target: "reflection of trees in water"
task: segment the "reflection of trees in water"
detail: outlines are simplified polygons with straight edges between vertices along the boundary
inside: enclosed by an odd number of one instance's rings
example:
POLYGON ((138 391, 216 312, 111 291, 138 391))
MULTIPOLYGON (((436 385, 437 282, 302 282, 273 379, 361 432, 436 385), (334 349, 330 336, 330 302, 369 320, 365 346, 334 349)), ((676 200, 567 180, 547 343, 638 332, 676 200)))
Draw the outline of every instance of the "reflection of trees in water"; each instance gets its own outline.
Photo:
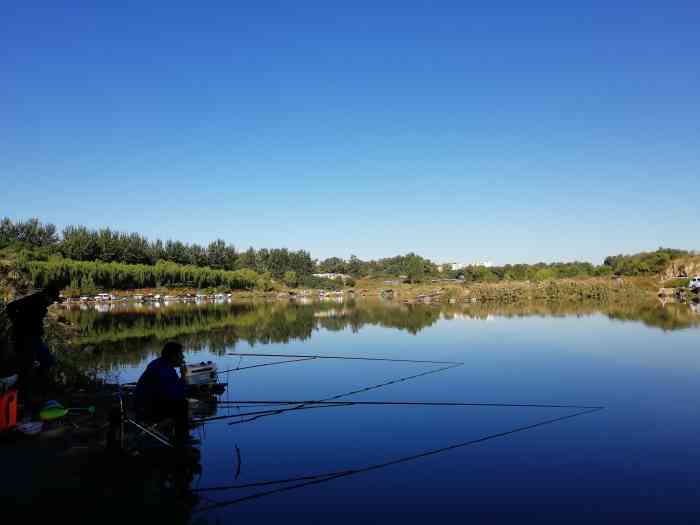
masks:
POLYGON ((515 317, 540 317, 587 316, 601 313, 615 320, 641 321, 646 325, 668 330, 680 329, 700 324, 700 318, 685 305, 675 304, 663 306, 657 303, 621 304, 586 302, 568 302, 497 305, 474 304, 468 305, 412 305, 372 301, 349 302, 340 305, 329 303, 304 304, 290 303, 261 303, 210 305, 181 304, 159 309, 139 309, 102 313, 95 311, 65 311, 61 315, 80 330, 79 347, 95 349, 79 352, 79 360, 108 369, 123 365, 138 363, 159 350, 164 340, 173 339, 181 341, 189 351, 207 350, 221 355, 232 350, 241 340, 252 346, 309 339, 315 330, 339 331, 346 329, 356 332, 368 325, 392 328, 416 334, 441 318, 451 319, 458 318, 487 319, 492 316, 515 317))
POLYGON ((202 306, 182 304, 155 310, 136 309, 104 313, 93 310, 66 310, 60 316, 79 329, 80 335, 78 341, 79 347, 95 349, 81 352, 81 359, 94 364, 100 362, 108 369, 126 364, 135 364, 157 351, 164 340, 177 339, 191 352, 206 349, 220 355, 232 350, 241 340, 252 346, 309 339, 315 330, 339 331, 349 327, 356 332, 366 325, 376 325, 405 330, 415 334, 438 320, 441 312, 437 309, 424 306, 392 305, 348 302, 341 306, 330 303, 321 303, 305 305, 292 303, 231 304, 202 306))
POLYGON ((700 317, 688 305, 680 303, 671 303, 663 306, 659 304, 646 305, 638 307, 633 313, 626 310, 617 310, 608 314, 611 319, 630 321, 642 321, 645 325, 660 328, 665 331, 689 328, 695 326, 700 326, 700 317))
POLYGON ((451 305, 443 309, 442 316, 449 319, 463 317, 485 320, 491 316, 512 317, 556 317, 577 316, 582 317, 603 314, 614 320, 641 322, 646 326, 659 328, 663 330, 678 330, 700 325, 700 318, 688 305, 677 303, 671 303, 663 305, 659 302, 651 302, 647 301, 618 303, 584 302, 563 302, 529 303, 519 303, 500 305, 474 304, 466 306, 451 305))
POLYGON ((372 302, 355 303, 354 308, 345 309, 341 315, 321 318, 319 323, 324 329, 338 331, 349 327, 353 332, 357 332, 363 327, 367 325, 379 326, 407 331, 415 335, 423 329, 432 325, 441 317, 439 308, 422 305, 406 305, 398 303, 372 302))

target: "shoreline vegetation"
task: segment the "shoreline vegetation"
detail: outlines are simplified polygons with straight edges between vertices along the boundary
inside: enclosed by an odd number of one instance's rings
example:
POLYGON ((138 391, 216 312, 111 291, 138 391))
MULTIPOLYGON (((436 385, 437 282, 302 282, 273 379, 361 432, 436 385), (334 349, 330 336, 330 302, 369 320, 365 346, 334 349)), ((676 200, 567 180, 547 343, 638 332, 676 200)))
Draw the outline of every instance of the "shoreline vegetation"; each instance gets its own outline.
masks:
POLYGON ((366 297, 376 296, 408 302, 512 302, 550 300, 609 300, 679 295, 688 277, 700 272, 700 255, 684 250, 661 248, 652 252, 607 257, 599 266, 584 261, 509 265, 489 267, 474 265, 449 270, 414 253, 365 262, 352 255, 348 260, 333 257, 317 262, 305 250, 291 251, 285 248, 237 251, 235 247, 218 238, 206 247, 174 241, 150 241, 137 233, 123 233, 108 229, 92 230, 82 226, 68 226, 59 234, 55 226, 32 219, 16 222, 6 218, 0 221, 0 300, 9 300, 31 289, 58 284, 63 290, 62 295, 69 300, 91 302, 101 293, 104 301, 205 300, 234 295, 237 300, 319 298, 339 296, 366 297))
POLYGON ((212 288, 205 292, 196 288, 176 287, 142 288, 126 290, 113 289, 99 295, 66 297, 64 303, 69 304, 140 304, 207 303, 253 301, 330 301, 343 298, 357 299, 374 298, 411 304, 424 303, 509 303, 535 301, 580 300, 606 300, 650 298, 656 296, 656 286, 649 279, 580 278, 576 279, 560 279, 537 282, 522 282, 518 281, 465 284, 461 282, 437 279, 423 283, 397 283, 387 284, 379 280, 361 279, 352 287, 338 288, 334 290, 281 287, 273 290, 212 288))

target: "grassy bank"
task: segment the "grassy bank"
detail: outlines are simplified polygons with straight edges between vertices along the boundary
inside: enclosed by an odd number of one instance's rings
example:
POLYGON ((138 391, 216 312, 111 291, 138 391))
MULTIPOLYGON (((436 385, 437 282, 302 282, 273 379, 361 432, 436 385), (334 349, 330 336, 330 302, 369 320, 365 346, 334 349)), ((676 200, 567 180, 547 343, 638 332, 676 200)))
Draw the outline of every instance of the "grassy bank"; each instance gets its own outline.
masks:
POLYGON ((540 282, 518 281, 511 281, 488 283, 435 282, 422 284, 399 284, 388 286, 380 282, 362 281, 358 282, 359 294, 369 296, 378 295, 390 299, 412 302, 457 302, 511 303, 533 301, 590 300, 606 301, 623 298, 631 300, 654 297, 658 289, 657 283, 653 279, 645 278, 585 278, 581 279, 557 279, 540 282))

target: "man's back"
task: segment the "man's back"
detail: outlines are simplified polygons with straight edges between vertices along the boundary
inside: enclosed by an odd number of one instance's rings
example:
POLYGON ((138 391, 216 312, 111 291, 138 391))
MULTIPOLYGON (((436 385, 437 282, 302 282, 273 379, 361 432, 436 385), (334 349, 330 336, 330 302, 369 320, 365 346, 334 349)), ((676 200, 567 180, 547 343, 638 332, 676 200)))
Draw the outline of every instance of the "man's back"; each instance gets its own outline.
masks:
POLYGON ((135 395, 135 405, 137 412, 146 415, 156 412, 161 404, 176 401, 181 401, 185 399, 185 391, 184 384, 170 362, 166 359, 161 357, 151 361, 137 383, 135 395))

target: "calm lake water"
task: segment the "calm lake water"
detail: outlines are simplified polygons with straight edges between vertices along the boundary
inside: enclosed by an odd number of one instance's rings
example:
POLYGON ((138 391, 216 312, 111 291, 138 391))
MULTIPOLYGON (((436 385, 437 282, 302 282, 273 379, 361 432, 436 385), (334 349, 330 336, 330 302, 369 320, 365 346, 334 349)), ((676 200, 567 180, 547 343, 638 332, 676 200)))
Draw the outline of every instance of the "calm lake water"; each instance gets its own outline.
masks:
POLYGON ((686 305, 547 305, 503 308, 414 306, 375 302, 344 303, 176 306, 159 308, 67 311, 62 315, 82 327, 84 344, 97 349, 86 353, 83 365, 120 382, 134 381, 166 340, 177 339, 187 347, 187 362, 214 360, 229 386, 209 415, 224 416, 269 410, 270 405, 235 405, 235 401, 323 400, 376 385, 373 389, 338 397, 337 401, 446 402, 502 404, 572 405, 605 409, 510 406, 326 405, 251 418, 239 416, 209 422, 199 430, 202 473, 191 484, 197 488, 253 484, 272 480, 309 479, 202 493, 191 519, 196 523, 374 523, 378 522, 501 523, 699 523, 700 427, 700 314, 686 305), (235 369, 292 359, 288 357, 239 357, 243 353, 327 355, 454 362, 462 365, 380 361, 316 359, 240 370, 235 369))

